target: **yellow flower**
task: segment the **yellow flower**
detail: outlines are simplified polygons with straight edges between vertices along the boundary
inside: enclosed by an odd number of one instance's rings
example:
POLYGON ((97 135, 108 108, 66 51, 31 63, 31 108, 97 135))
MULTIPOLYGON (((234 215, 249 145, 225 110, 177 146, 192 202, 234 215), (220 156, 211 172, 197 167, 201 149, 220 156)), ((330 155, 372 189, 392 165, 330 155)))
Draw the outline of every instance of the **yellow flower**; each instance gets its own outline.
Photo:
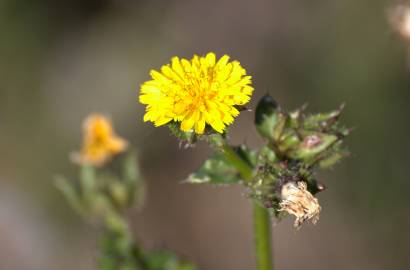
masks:
POLYGON ((153 70, 149 73, 153 79, 141 85, 140 102, 147 105, 144 121, 152 121, 157 127, 166 124, 172 121, 179 122, 181 131, 189 131, 193 130, 198 134, 203 134, 207 124, 219 133, 223 132, 227 125, 231 124, 239 113, 237 106, 244 105, 249 101, 253 91, 251 84, 251 76, 246 76, 246 71, 238 61, 229 62, 229 56, 224 55, 218 61, 214 53, 209 53, 204 57, 194 56, 190 61, 173 56, 171 63, 161 67, 160 72, 153 70))
POLYGON ((114 133, 111 121, 107 118, 98 114, 92 114, 86 118, 83 124, 83 131, 84 135, 83 140, 83 146, 81 152, 73 154, 73 161, 82 164, 88 164, 96 166, 100 166, 109 160, 114 156, 122 152, 127 148, 128 144, 125 140, 119 137, 114 133))

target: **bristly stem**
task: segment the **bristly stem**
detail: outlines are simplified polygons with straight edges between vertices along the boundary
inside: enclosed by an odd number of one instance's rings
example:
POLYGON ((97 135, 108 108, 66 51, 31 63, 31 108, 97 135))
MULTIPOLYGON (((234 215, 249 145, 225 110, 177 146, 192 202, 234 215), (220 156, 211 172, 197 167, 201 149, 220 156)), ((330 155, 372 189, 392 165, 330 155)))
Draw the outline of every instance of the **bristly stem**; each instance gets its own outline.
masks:
POLYGON ((237 169, 244 181, 250 181, 252 178, 252 168, 240 157, 238 155, 233 148, 229 145, 225 143, 223 146, 223 152, 227 160, 237 169))
MULTIPOLYGON (((254 229, 255 249, 255 253, 257 265, 257 270, 273 270, 273 264, 272 259, 273 255, 271 246, 272 244, 271 221, 268 210, 264 207, 260 206, 258 202, 253 201, 253 215, 254 229)), ((227 143, 224 143, 222 147, 223 148, 223 152, 228 161, 238 170, 242 177, 244 181, 249 181, 252 179, 253 171, 250 165, 243 160, 227 143)))
POLYGON ((272 240, 271 223, 269 213, 267 209, 261 206, 257 202, 253 201, 253 212, 255 245, 257 266, 257 270, 273 270, 272 253, 272 240))

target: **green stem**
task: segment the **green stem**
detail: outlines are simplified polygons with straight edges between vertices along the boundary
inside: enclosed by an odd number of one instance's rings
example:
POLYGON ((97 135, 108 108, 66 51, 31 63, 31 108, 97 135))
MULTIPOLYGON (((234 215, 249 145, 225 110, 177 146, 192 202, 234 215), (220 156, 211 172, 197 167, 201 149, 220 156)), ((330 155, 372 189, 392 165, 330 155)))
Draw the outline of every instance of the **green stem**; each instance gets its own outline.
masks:
POLYGON ((147 268, 146 261, 144 255, 133 238, 127 222, 122 215, 119 214, 114 211, 109 211, 105 217, 105 230, 102 238, 100 262, 100 268, 103 270, 125 269, 146 270, 147 268))
POLYGON ((223 148, 223 152, 225 156, 230 162, 239 172, 242 177, 244 181, 250 181, 252 178, 252 168, 240 157, 238 155, 232 148, 232 147, 227 144, 224 144, 222 148, 223 148))
MULTIPOLYGON (((264 207, 260 206, 258 202, 254 201, 253 206, 254 215, 253 213, 254 227, 255 247, 255 251, 257 266, 257 270, 273 270, 272 255, 273 255, 271 246, 272 242, 271 229, 271 222, 268 210, 264 207)), ((251 181, 253 174, 253 170, 251 166, 247 163, 225 142, 222 146, 223 152, 225 156, 231 163, 237 169, 241 175, 244 181, 251 181)))
POLYGON ((272 249, 271 244, 272 240, 271 229, 271 225, 269 213, 267 209, 261 206, 257 202, 253 201, 253 215, 254 223, 255 239, 255 243, 257 267, 258 270, 273 270, 272 255, 272 249))

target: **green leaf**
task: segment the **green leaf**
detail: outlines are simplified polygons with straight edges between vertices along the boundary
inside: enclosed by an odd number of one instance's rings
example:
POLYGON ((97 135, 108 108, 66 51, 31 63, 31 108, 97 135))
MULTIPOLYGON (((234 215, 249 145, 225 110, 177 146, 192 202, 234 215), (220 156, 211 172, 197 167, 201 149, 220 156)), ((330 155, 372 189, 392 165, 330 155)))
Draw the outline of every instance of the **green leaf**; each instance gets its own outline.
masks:
POLYGON ((78 192, 72 184, 70 184, 68 180, 61 176, 57 176, 55 180, 55 184, 58 190, 60 190, 63 195, 72 208, 76 211, 81 215, 85 215, 85 210, 82 202, 78 193, 78 192))
POLYGON ((141 176, 136 155, 133 153, 129 153, 125 158, 123 162, 123 169, 122 174, 124 183, 129 193, 128 196, 128 204, 130 205, 135 204, 139 209, 143 205, 145 197, 145 184, 142 176, 141 176))
POLYGON ((232 184, 239 183, 241 179, 236 168, 229 163, 221 153, 218 153, 204 162, 204 164, 195 172, 188 177, 187 182, 197 184, 207 183, 216 184, 232 184))
POLYGON ((123 177, 125 182, 128 182, 133 183, 139 181, 141 178, 140 171, 139 171, 137 159, 135 153, 130 153, 124 158, 123 165, 123 177))
POLYGON ((92 196, 96 189, 96 178, 95 174, 96 174, 95 170, 92 166, 86 165, 82 165, 80 169, 80 183, 82 195, 86 198, 92 196))

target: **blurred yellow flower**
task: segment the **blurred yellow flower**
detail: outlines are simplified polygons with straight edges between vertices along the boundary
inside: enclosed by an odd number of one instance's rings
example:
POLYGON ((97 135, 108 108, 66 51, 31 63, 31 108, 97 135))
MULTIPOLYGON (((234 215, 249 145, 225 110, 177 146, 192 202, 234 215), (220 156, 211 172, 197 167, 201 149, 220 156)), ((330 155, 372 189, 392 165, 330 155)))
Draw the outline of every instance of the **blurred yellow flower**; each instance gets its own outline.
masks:
POLYGON ((125 140, 117 136, 114 132, 111 121, 107 118, 99 114, 92 114, 86 118, 83 124, 83 131, 84 135, 83 140, 83 145, 81 152, 73 154, 73 161, 82 164, 89 164, 95 166, 100 166, 109 160, 114 156, 122 152, 127 148, 128 144, 125 140))
POLYGON ((171 63, 161 67, 160 72, 153 70, 149 73, 153 79, 141 85, 140 102, 147 105, 144 121, 152 121, 157 127, 173 121, 180 122, 181 131, 189 131, 193 130, 198 134, 203 134, 207 124, 219 133, 223 132, 227 125, 231 124, 239 113, 237 106, 247 104, 253 91, 251 84, 251 76, 246 76, 246 71, 238 61, 229 62, 229 56, 224 55, 218 61, 214 53, 209 53, 204 57, 194 56, 190 61, 173 56, 171 63))

